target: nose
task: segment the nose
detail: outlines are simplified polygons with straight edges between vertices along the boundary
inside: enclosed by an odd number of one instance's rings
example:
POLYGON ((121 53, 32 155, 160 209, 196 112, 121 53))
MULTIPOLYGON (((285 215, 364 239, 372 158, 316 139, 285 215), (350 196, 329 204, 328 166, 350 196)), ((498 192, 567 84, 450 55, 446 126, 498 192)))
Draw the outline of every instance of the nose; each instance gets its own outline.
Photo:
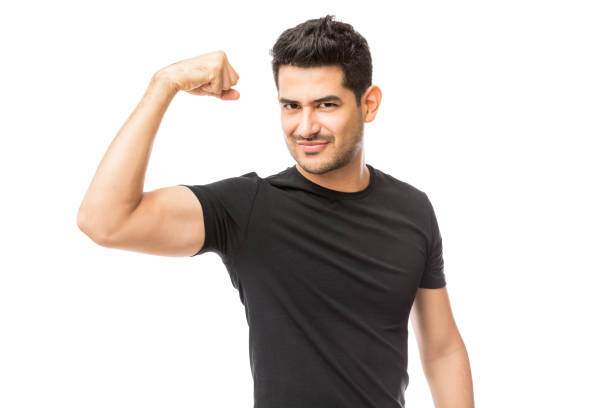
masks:
POLYGON ((300 118, 300 122, 297 130, 297 134, 303 138, 309 138, 319 133, 320 131, 320 126, 317 122, 316 117, 309 108, 305 108, 300 118))

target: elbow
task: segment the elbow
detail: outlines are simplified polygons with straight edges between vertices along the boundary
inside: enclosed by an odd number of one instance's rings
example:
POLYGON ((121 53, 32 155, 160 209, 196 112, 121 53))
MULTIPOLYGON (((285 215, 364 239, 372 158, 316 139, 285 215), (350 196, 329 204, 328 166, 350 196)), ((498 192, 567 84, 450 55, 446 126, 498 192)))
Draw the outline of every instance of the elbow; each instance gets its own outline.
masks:
POLYGON ((110 241, 106 238, 108 235, 104 233, 99 227, 95 227, 95 217, 83 211, 79 211, 77 215, 77 225, 79 229, 93 241, 98 245, 106 247, 110 247, 110 241))
POLYGON ((83 232, 87 234, 87 230, 86 223, 88 218, 87 217, 83 211, 79 211, 77 215, 77 225, 79 229, 83 232))
POLYGON ((424 350, 421 357, 424 362, 432 362, 456 353, 459 351, 467 351, 465 345, 461 336, 457 332, 456 335, 445 338, 444 341, 441 341, 429 347, 424 350))

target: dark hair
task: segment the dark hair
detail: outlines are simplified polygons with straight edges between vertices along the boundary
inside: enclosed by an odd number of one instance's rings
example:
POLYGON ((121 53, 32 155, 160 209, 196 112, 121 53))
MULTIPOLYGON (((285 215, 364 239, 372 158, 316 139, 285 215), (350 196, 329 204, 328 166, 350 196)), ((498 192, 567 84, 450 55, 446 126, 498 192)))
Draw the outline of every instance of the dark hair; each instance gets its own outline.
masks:
POLYGON ((322 18, 308 20, 292 28, 285 30, 279 37, 270 52, 273 57, 272 65, 275 84, 278 91, 278 73, 281 65, 291 65, 304 68, 331 65, 337 65, 343 70, 343 81, 342 86, 351 90, 355 96, 357 106, 360 106, 361 97, 372 81, 372 62, 367 40, 353 29, 351 25, 343 22, 333 21, 335 15, 327 15, 322 18))

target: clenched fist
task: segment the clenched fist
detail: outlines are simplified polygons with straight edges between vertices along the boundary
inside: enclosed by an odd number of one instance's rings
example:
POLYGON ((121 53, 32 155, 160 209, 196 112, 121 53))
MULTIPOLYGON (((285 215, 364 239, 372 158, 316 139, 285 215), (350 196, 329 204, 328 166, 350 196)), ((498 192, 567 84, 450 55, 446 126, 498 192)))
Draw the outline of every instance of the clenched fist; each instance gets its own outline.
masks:
POLYGON ((180 61, 163 68, 155 74, 169 79, 177 90, 182 90, 195 95, 209 95, 217 97, 223 100, 236 100, 240 98, 240 94, 237 90, 230 88, 237 83, 239 76, 230 64, 224 51, 219 50, 180 61))

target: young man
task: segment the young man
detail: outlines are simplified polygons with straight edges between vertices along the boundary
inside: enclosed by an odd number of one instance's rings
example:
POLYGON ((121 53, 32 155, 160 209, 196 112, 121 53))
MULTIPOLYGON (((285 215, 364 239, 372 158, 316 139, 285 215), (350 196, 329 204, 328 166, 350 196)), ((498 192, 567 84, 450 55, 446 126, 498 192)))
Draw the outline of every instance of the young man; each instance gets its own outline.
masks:
POLYGON ((327 17, 307 21, 283 32, 272 49, 274 78, 277 89, 285 141, 296 165, 264 178, 253 172, 203 185, 179 185, 142 193, 144 176, 155 133, 170 101, 179 90, 231 100, 239 99, 239 93, 233 88, 239 77, 222 50, 175 63, 155 73, 146 94, 114 140, 101 163, 83 201, 78 218, 79 227, 100 245, 166 256, 193 256, 212 251, 220 255, 243 302, 249 329, 255 408, 298 407, 404 407, 404 393, 408 384, 407 363, 407 328, 410 311, 423 365, 436 407, 474 407, 472 382, 467 352, 451 313, 443 268, 442 241, 432 204, 424 192, 364 162, 363 123, 374 120, 382 98, 381 89, 371 84, 372 66, 367 41, 350 26, 327 17))

